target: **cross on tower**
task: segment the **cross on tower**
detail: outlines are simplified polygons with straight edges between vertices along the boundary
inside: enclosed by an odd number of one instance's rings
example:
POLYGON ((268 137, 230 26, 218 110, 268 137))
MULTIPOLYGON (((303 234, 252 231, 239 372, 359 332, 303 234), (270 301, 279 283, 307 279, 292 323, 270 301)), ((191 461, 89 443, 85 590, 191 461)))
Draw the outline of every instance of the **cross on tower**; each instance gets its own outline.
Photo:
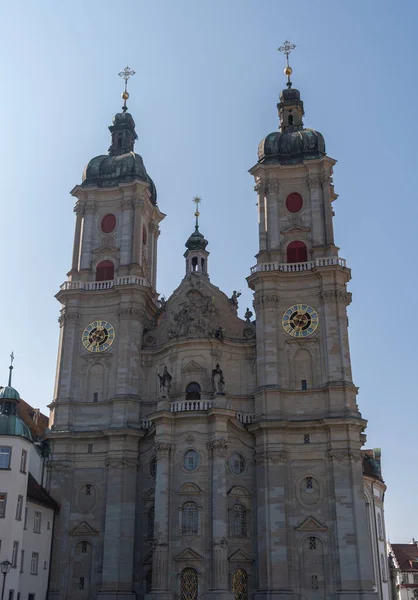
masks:
POLYGON ((127 91, 127 85, 128 81, 131 77, 135 75, 135 71, 130 69, 127 65, 124 70, 120 71, 118 75, 124 79, 125 83, 125 88, 121 95, 124 102, 123 110, 124 112, 127 110, 126 101, 129 97, 129 93, 127 91))
POLYGON ((196 207, 195 214, 194 212, 196 219, 196 227, 198 227, 198 218, 200 215, 199 209, 199 205, 202 201, 202 200, 199 196, 195 196, 192 201, 195 203, 196 207))
POLYGON ((292 51, 296 48, 296 45, 286 40, 283 44, 283 45, 278 48, 278 51, 282 52, 286 57, 286 66, 284 70, 285 76, 286 74, 288 78, 287 87, 290 88, 292 84, 290 80, 290 76, 293 72, 292 69, 289 64, 289 56, 292 51))

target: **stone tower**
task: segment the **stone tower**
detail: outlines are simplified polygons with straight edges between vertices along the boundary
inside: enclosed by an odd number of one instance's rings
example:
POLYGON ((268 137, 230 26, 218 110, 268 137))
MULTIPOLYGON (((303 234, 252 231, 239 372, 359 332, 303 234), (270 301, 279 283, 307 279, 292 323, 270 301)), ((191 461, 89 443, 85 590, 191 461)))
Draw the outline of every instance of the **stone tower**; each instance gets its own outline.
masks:
POLYGON ((259 251, 247 283, 254 292, 257 339, 257 388, 255 392, 255 420, 249 428, 255 437, 257 496, 258 591, 255 597, 264 600, 268 598, 339 598, 373 598, 373 576, 364 500, 361 450, 366 422, 362 418, 356 403, 357 390, 352 381, 346 307, 352 299, 346 288, 351 273, 334 242, 332 202, 336 199, 332 177, 335 161, 326 155, 323 135, 303 125, 304 108, 299 91, 291 87, 289 67, 284 71, 289 77, 287 88, 282 91, 278 105, 280 130, 270 134, 259 143, 257 164, 251 169, 258 198, 259 232, 259 251))
POLYGON ((366 515, 361 452, 366 424, 359 412, 351 373, 346 308, 351 298, 346 289, 351 274, 333 241, 332 203, 336 198, 332 182, 333 159, 326 155, 322 134, 303 127, 304 103, 289 81, 278 102, 280 129, 260 142, 258 163, 251 169, 258 195, 259 251, 247 282, 254 293, 256 321, 248 308, 243 319, 238 317, 238 292, 223 293, 209 278, 207 241, 199 229, 197 209, 195 229, 186 242, 185 275, 169 299, 158 301, 156 286, 158 224, 164 217, 156 204, 156 191, 139 155, 134 153, 135 123, 125 107, 112 121, 110 154, 92 159, 84 171, 82 183, 71 192, 77 199, 72 269, 57 296, 63 307, 55 395, 51 408, 49 491, 61 506, 54 533, 49 600, 91 599, 110 600, 371 600, 377 598, 366 515))

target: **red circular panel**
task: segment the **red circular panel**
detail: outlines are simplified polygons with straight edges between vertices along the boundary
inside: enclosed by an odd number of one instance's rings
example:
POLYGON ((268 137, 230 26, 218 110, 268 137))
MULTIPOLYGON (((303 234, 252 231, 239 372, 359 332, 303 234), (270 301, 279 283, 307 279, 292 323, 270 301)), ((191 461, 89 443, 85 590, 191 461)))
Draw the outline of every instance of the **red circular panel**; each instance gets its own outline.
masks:
POLYGON ((103 218, 101 222, 101 228, 104 233, 110 233, 115 229, 116 225, 116 219, 115 215, 111 214, 106 214, 103 218))
POLYGON ((294 213, 298 212, 302 209, 303 201, 302 196, 298 193, 290 193, 286 199, 286 207, 289 212, 294 213))

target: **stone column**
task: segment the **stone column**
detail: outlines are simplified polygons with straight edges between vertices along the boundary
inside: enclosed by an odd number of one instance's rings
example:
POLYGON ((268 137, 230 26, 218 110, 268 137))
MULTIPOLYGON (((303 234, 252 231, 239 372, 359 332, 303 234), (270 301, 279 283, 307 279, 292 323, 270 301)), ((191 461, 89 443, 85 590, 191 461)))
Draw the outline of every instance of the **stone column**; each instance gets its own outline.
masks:
POLYGON ((153 229, 153 249, 152 256, 153 254, 152 271, 152 279, 151 284, 154 289, 156 289, 157 271, 157 245, 158 239, 160 232, 158 225, 159 224, 154 224, 153 229))
POLYGON ((227 443, 224 438, 220 438, 208 443, 208 447, 209 453, 212 459, 212 588, 209 594, 218 600, 233 600, 233 595, 229 592, 227 542, 228 534, 227 478, 226 470, 227 448, 227 443))
POLYGON ((142 212, 143 210, 143 201, 139 199, 135 199, 133 203, 134 210, 133 229, 133 241, 132 264, 132 273, 139 275, 140 271, 139 266, 141 263, 142 256, 141 255, 143 220, 142 212))
POLYGON ((106 461, 107 473, 106 506, 103 552, 103 565, 101 589, 97 596, 101 600, 131 600, 135 598, 135 594, 132 590, 134 577, 133 568, 135 529, 136 482, 137 460, 132 457, 127 457, 125 450, 121 455, 121 446, 125 443, 115 438, 112 442, 118 450, 117 454, 109 455, 106 461))
POLYGON ((79 334, 79 327, 80 313, 75 310, 69 310, 66 306, 61 312, 59 320, 61 329, 60 334, 55 385, 54 396, 54 401, 55 405, 54 410, 53 424, 54 428, 61 428, 65 429, 72 426, 72 405, 69 403, 74 400, 74 384, 75 370, 74 366, 77 362, 77 357, 79 350, 80 339, 79 334))
POLYGON ((81 233, 83 214, 83 207, 79 201, 78 201, 73 211, 76 213, 76 224, 75 229, 73 250, 71 271, 70 274, 72 279, 78 274, 80 253, 80 247, 81 233))
POLYGON ((323 193, 324 208, 325 230, 325 245, 330 246, 334 245, 334 236, 332 218, 332 204, 331 191, 332 179, 330 175, 325 175, 322 177, 323 193))
POLYGON ((90 202, 85 207, 83 221, 83 227, 82 242, 80 262, 80 271, 85 271, 83 279, 87 281, 87 276, 91 269, 92 245, 93 224, 94 214, 96 211, 94 203, 90 202))
POLYGON ((266 216, 265 212, 266 208, 265 187, 264 182, 258 181, 254 188, 257 193, 258 197, 258 211, 259 233, 259 251, 266 250, 266 216))
POLYGON ((323 202, 322 191, 322 183, 320 178, 316 177, 309 177, 307 181, 308 189, 310 190, 311 212, 312 240, 313 247, 323 246, 327 243, 325 241, 324 222, 323 202))
POLYGON ((132 261, 132 241, 133 219, 133 212, 132 197, 125 197, 121 200, 120 204, 122 212, 122 226, 120 246, 120 257, 119 276, 127 275, 129 267, 132 261))
POLYGON ((277 598, 281 600, 293 600, 294 596, 289 582, 289 564, 287 548, 287 538, 286 503, 285 490, 288 484, 287 479, 287 467, 285 463, 287 456, 286 451, 269 451, 267 443, 263 443, 256 451, 257 514, 258 550, 258 590, 255 595, 256 600, 271 600, 277 598))
POLYGON ((279 208, 278 206, 279 184, 278 180, 272 179, 274 180, 269 181, 266 187, 267 194, 266 198, 267 202, 267 250, 277 250, 279 247, 279 229, 278 212, 279 208))
POLYGON ((155 496, 155 503, 154 534, 155 540, 153 556, 152 573, 152 596, 159 600, 168 600, 173 597, 170 590, 169 573, 169 512, 170 490, 170 459, 173 449, 172 445, 157 441, 155 447, 157 459, 157 466, 155 496))

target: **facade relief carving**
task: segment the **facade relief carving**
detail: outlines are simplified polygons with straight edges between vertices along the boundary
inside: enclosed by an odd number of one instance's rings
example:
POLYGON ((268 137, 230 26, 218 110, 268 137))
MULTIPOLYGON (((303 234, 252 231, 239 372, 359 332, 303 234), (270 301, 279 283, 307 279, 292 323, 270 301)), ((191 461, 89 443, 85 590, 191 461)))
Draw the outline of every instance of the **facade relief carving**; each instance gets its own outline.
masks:
POLYGON ((357 450, 352 450, 351 448, 339 449, 335 449, 335 450, 331 448, 328 452, 328 455, 331 460, 339 461, 343 461, 350 460, 358 461, 362 460, 362 455, 361 451, 357 450))
POLYGON ((265 305, 271 305, 276 304, 278 303, 280 299, 278 295, 274 294, 268 294, 264 295, 256 295, 255 299, 254 300, 254 306, 256 310, 261 307, 265 305))
POLYGON ((61 328, 65 323, 72 323, 74 324, 78 321, 80 317, 80 313, 74 311, 70 311, 63 309, 58 319, 58 321, 61 328))
POLYGON ((210 336, 215 326, 214 319, 218 312, 213 303, 211 298, 202 294, 196 289, 191 289, 186 296, 186 302, 182 303, 180 310, 174 313, 169 334, 169 338, 180 337, 184 336, 189 338, 206 337, 210 336))
POLYGON ((168 458, 170 457, 173 450, 174 450, 174 446, 171 444, 160 442, 156 442, 155 446, 154 446, 157 459, 158 460, 162 459, 163 458, 168 458))
POLYGON ((286 461, 288 457, 287 451, 283 450, 279 451, 264 450, 256 453, 255 461, 259 464, 278 464, 282 463, 286 461))
POLYGON ((352 293, 339 290, 324 290, 319 293, 320 298, 325 301, 333 300, 342 301, 347 307, 351 303, 352 299, 352 293))
POLYGON ((307 186, 310 191, 312 191, 323 188, 322 187, 322 181, 320 177, 308 177, 306 181, 307 186))
POLYGON ((228 446, 227 441, 223 437, 212 441, 208 443, 208 447, 209 453, 212 457, 218 456, 224 458, 227 456, 228 446))
POLYGON ((120 469, 137 470, 139 465, 138 460, 130 459, 126 457, 107 457, 105 461, 105 465, 107 468, 120 469))

